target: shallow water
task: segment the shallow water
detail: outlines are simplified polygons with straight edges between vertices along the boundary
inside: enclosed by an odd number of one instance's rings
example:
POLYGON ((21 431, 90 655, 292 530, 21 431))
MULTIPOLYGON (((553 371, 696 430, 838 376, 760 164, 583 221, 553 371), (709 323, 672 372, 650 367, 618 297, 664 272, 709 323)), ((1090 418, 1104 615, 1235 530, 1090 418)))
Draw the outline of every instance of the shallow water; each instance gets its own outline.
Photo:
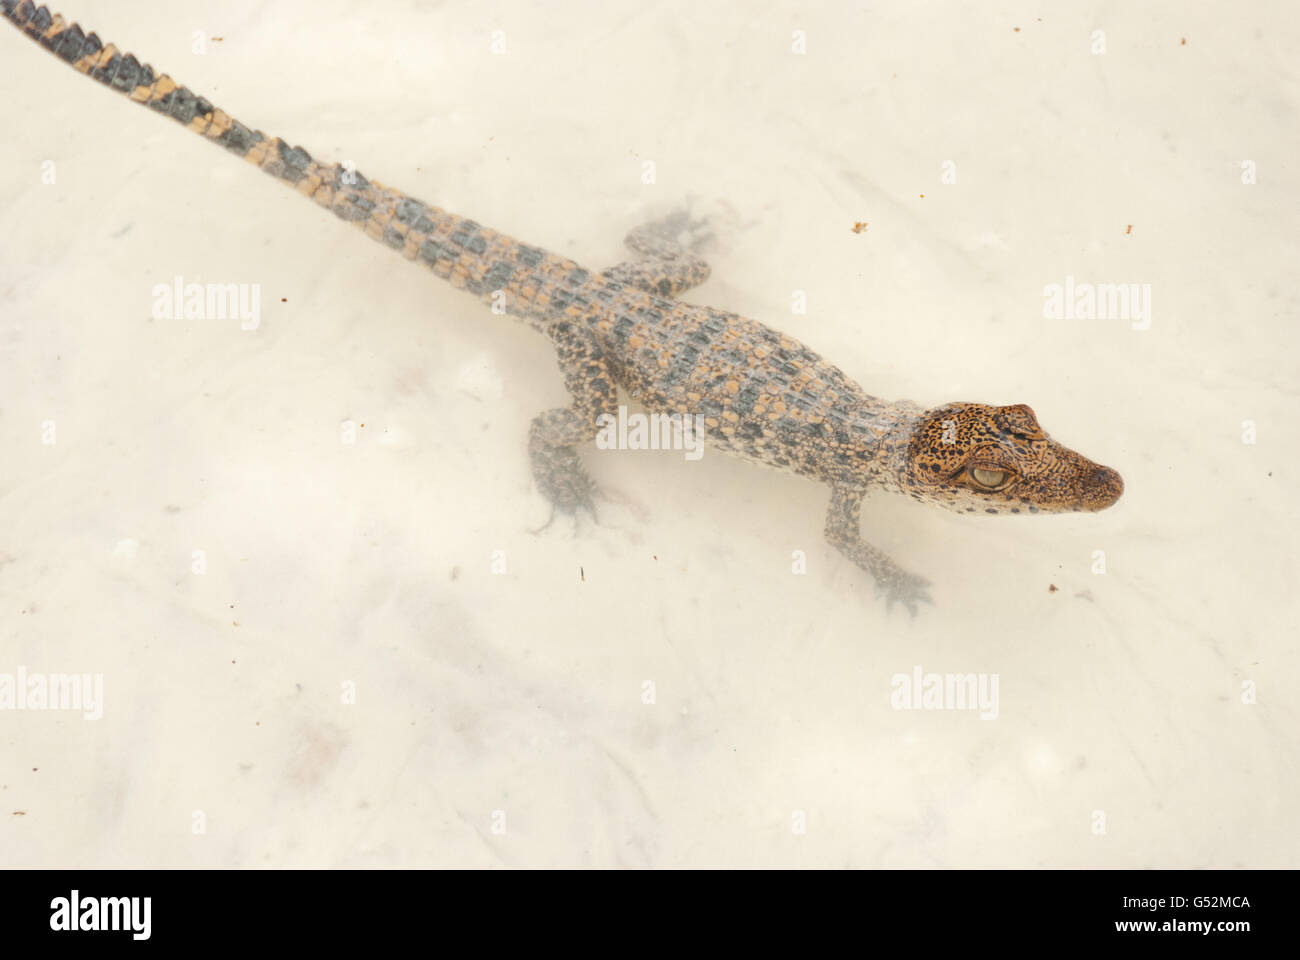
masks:
POLYGON ((549 346, 251 169, 76 74, 6 26, 0 46, 23 95, 0 102, 0 527, 0 670, 102 674, 102 719, 38 709, 0 713, 0 862, 20 866, 810 865, 815 866, 1300 866, 1290 819, 1296 790, 1296 134, 1295 21, 1284 3, 1179 5, 1030 11, 1015 4, 884 5, 811 14, 800 4, 459 4, 70 1, 60 9, 254 127, 596 269, 621 260, 626 229, 690 200, 718 226, 712 279, 685 299, 748 314, 803 339, 878 397, 1030 404, 1053 437, 1124 474, 1124 499, 1100 515, 972 519, 885 495, 867 501, 863 534, 933 581, 935 604, 909 619, 821 539, 825 488, 712 454, 587 451, 606 496, 599 523, 550 527, 523 448, 529 419, 565 397, 549 346), (177 278, 260 285, 261 321, 153 319, 152 290, 177 278), (917 672, 998 677, 996 710, 895 710, 893 679, 917 672), (1149 317, 1045 319, 1045 286, 1149 284, 1149 317))

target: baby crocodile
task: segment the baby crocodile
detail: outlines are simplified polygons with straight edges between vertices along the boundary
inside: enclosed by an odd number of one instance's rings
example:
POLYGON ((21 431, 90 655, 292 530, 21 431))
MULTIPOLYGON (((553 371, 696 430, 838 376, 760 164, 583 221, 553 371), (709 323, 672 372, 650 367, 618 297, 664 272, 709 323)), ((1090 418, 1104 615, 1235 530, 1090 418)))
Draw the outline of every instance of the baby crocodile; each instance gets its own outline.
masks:
POLYGON ((860 505, 869 490, 881 488, 964 513, 1011 514, 1101 510, 1116 502, 1124 488, 1119 474, 1050 439, 1028 406, 955 402, 931 409, 873 398, 834 366, 792 337, 732 313, 680 302, 675 297, 709 277, 709 266, 676 238, 689 223, 681 214, 631 231, 625 242, 639 257, 599 273, 389 188, 341 164, 315 161, 306 150, 249 128, 165 75, 28 0, 0 0, 0 10, 14 25, 82 73, 225 147, 400 253, 546 335, 553 342, 571 404, 541 413, 531 424, 528 447, 534 478, 555 512, 592 511, 593 483, 578 457, 577 445, 594 440, 606 416, 616 416, 619 385, 653 414, 702 416, 710 443, 729 454, 825 482, 832 488, 824 535, 838 550, 874 577, 890 605, 900 601, 915 615, 917 602, 929 601, 927 581, 902 569, 859 535, 860 505))

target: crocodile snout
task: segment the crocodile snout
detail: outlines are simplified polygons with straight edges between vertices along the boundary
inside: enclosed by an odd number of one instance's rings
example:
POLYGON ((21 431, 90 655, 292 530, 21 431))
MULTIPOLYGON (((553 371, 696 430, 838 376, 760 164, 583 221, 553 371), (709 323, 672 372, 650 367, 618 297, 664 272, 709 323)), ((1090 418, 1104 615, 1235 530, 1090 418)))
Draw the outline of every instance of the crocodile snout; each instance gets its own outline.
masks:
POLYGON ((1084 478, 1083 484, 1084 488, 1081 505, 1084 510, 1095 511, 1106 509, 1116 503, 1123 493, 1124 485, 1122 478, 1116 470, 1105 466, 1093 464, 1090 471, 1084 478))

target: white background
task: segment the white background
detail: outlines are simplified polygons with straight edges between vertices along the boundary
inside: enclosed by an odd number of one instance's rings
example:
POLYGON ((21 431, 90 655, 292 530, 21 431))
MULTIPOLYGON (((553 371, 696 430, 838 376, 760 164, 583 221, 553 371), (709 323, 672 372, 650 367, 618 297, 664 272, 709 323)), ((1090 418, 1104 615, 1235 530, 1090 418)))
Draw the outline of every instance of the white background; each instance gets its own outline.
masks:
POLYGON ((754 316, 805 341, 879 397, 1031 404, 1052 437, 1123 473, 1124 499, 1100 515, 968 518, 883 494, 867 502, 863 534, 934 583, 934 607, 888 614, 868 578, 822 542, 824 487, 711 454, 586 452, 605 493, 599 525, 554 523, 532 485, 524 444, 530 418, 565 399, 550 347, 245 164, 79 75, 6 26, 0 33, 0 535, 0 669, 103 673, 105 716, 0 711, 0 864, 7 866, 1299 866, 1296 676, 1297 27, 1290 3, 1030 4, 530 3, 69 0, 61 10, 253 127, 598 270, 622 259, 625 230, 692 197, 719 225, 713 278, 686 299, 754 316), (890 677, 915 668, 1000 676, 999 716, 892 710, 890 677), (151 289, 174 278, 261 285, 262 324, 152 319, 151 289), (1043 286, 1076 281, 1152 284, 1152 327, 1136 332, 1127 320, 1045 321, 1043 286), (340 422, 364 424, 354 445, 340 443, 340 422), (490 573, 491 551, 505 550, 507 574, 490 573), (808 313, 791 313, 793 290, 807 291, 808 313), (194 31, 222 39, 192 53, 194 31))

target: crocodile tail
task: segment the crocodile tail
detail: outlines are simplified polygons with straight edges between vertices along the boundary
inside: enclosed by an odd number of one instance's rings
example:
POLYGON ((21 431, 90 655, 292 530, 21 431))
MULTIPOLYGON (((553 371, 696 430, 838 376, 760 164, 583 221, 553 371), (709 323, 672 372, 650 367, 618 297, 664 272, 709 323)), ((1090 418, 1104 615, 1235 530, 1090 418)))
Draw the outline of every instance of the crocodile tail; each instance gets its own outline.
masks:
POLYGON ((411 260, 420 261, 454 285, 493 302, 502 294, 509 313, 526 317, 542 317, 556 304, 543 293, 558 280, 562 287, 577 288, 586 275, 574 262, 520 242, 368 179, 347 164, 319 164, 306 150, 248 127, 183 86, 100 38, 29 0, 0 0, 0 13, 16 27, 77 70, 134 101, 172 119, 262 169, 411 260))
POLYGON ((0 0, 0 10, 16 27, 77 70, 134 101, 172 119, 297 188, 345 220, 364 221, 373 209, 366 195, 371 182, 355 171, 350 173, 337 164, 327 166, 316 163, 306 151, 249 128, 151 66, 139 62, 134 55, 121 52, 112 44, 104 44, 94 32, 89 33, 43 6, 37 7, 29 0, 0 0), (349 193, 348 187, 360 188, 349 193))

